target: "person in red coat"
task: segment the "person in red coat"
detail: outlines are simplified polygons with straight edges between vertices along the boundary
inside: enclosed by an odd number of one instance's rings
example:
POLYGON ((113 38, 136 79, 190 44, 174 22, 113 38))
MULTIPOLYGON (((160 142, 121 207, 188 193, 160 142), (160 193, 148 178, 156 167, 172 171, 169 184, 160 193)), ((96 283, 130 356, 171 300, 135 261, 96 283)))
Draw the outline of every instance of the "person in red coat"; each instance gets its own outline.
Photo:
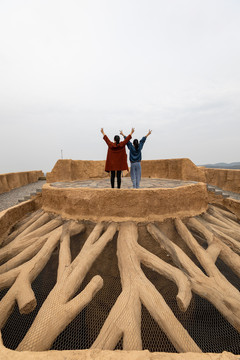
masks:
POLYGON ((107 172, 111 172, 111 187, 114 188, 115 178, 115 172, 117 172, 117 185, 119 189, 121 186, 121 172, 124 170, 128 170, 127 157, 125 146, 131 138, 134 131, 134 127, 124 141, 120 142, 120 137, 117 135, 115 135, 114 140, 114 142, 111 142, 104 132, 104 131, 102 127, 101 132, 103 134, 103 138, 107 144, 108 146, 108 150, 106 162, 105 167, 105 171, 107 172))

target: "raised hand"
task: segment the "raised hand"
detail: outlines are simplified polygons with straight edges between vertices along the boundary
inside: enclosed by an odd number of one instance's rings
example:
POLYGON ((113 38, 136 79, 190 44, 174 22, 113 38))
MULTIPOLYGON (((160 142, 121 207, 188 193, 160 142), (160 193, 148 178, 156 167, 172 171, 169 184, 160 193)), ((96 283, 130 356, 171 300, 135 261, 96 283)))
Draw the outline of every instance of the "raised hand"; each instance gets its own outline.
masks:
POLYGON ((147 133, 146 137, 150 135, 152 132, 153 131, 149 129, 148 134, 147 133))

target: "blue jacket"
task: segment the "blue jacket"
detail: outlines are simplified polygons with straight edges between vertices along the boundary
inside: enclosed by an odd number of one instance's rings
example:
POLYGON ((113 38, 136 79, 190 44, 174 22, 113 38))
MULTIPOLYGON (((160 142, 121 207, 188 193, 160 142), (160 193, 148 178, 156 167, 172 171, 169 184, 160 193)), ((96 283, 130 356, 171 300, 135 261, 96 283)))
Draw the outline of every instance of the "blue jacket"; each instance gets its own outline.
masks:
MULTIPOLYGON (((138 150, 136 150, 133 144, 132 144, 130 140, 127 144, 127 146, 130 151, 130 162, 140 162, 142 160, 142 156, 141 151, 146 140, 146 136, 145 136, 140 140, 138 150)), ((124 138, 126 138, 125 136, 124 138)))

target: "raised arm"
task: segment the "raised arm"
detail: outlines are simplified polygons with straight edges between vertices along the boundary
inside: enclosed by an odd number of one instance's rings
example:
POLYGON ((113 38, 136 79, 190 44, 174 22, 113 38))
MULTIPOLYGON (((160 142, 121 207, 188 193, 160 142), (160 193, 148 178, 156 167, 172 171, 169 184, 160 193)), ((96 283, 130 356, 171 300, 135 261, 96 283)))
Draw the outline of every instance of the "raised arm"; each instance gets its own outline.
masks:
MULTIPOLYGON (((126 137, 123 132, 124 131, 120 130, 120 135, 122 135, 125 139, 126 137)), ((130 134, 131 135, 134 133, 135 129, 136 128, 132 128, 130 134)))
POLYGON ((120 133, 124 138, 123 144, 126 145, 128 145, 126 146, 130 149, 132 145, 131 140, 130 142, 131 136, 135 130, 136 129, 132 128, 130 134, 126 137, 123 133, 121 129, 120 133))
POLYGON ((125 136, 122 130, 120 130, 120 135, 121 135, 125 138, 126 138, 126 134, 125 136))
POLYGON ((148 137, 152 132, 152 130, 149 130, 147 135, 145 136, 148 137))
POLYGON ((109 139, 105 133, 104 132, 103 128, 101 128, 101 132, 103 135, 103 140, 106 142, 108 146, 112 146, 113 144, 109 139))
POLYGON ((140 140, 139 145, 139 150, 141 151, 146 140, 149 135, 151 134, 152 130, 149 130, 147 134, 148 135, 146 135, 140 140))

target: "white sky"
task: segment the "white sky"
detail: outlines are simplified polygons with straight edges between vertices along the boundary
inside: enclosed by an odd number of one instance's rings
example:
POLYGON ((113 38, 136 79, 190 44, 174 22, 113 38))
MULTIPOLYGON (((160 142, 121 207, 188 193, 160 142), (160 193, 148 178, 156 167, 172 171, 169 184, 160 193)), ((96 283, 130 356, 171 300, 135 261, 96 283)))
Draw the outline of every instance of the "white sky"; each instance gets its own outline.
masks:
POLYGON ((141 138, 150 129, 154 130, 143 148, 143 159, 159 159, 188 157, 196 164, 239 161, 240 107, 240 0, 14 0, 0 0, 0 173, 40 169, 50 172, 63 149, 63 158, 99 160, 105 160, 107 149, 100 132, 102 126, 110 139, 122 129, 127 135, 132 127, 136 128, 134 138, 141 138))

